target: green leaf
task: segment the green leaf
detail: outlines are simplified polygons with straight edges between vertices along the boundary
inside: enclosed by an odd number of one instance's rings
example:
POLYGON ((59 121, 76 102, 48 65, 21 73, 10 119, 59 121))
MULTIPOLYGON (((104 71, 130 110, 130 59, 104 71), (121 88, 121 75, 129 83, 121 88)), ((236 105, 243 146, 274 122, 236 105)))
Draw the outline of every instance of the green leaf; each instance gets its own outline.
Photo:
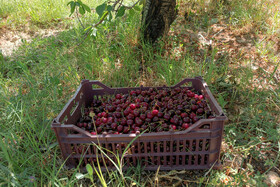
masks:
POLYGON ((90 7, 84 4, 82 4, 83 8, 88 12, 90 13, 91 11, 91 9, 89 8, 90 7))
POLYGON ((106 2, 105 4, 104 2, 103 4, 96 7, 96 11, 100 18, 102 16, 103 14, 103 13, 105 10, 107 6, 106 2))
POLYGON ((73 1, 72 1, 70 5, 71 7, 71 12, 70 10, 71 14, 68 16, 70 16, 74 13, 76 5, 73 1))
POLYGON ((141 11, 141 8, 138 6, 134 6, 133 9, 135 9, 137 11, 141 11))
POLYGON ((120 8, 117 13, 116 18, 118 17, 122 17, 125 13, 125 9, 126 10, 124 6, 120 7, 120 8))
POLYGON ((111 12, 113 8, 111 7, 113 6, 109 5, 107 7, 107 11, 110 12, 111 12))
POLYGON ((87 164, 86 167, 87 171, 91 177, 93 174, 93 169, 91 165, 89 164, 87 164))
POLYGON ((75 1, 71 1, 67 3, 67 7, 68 6, 75 1))
POLYGON ((135 13, 136 12, 132 9, 130 9, 129 12, 129 16, 133 16, 135 13))
POLYGON ((79 9, 80 14, 84 15, 85 14, 85 10, 83 6, 80 6, 79 9))

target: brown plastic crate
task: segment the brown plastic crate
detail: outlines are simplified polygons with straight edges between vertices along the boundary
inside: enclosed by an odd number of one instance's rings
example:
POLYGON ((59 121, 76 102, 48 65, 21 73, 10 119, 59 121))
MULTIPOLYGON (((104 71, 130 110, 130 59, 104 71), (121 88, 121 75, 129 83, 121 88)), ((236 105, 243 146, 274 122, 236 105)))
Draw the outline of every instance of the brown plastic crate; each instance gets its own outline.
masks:
MULTIPOLYGON (((200 76, 195 78, 188 78, 171 87, 172 88, 189 84, 198 92, 203 93, 216 117, 212 119, 201 119, 184 131, 149 133, 141 134, 132 144, 130 148, 126 153, 124 157, 125 169, 130 166, 136 166, 138 162, 143 166, 145 170, 157 170, 159 166, 161 170, 166 170, 199 169, 220 168, 220 163, 219 158, 224 124, 227 118, 211 93, 207 85, 200 76)), ((75 94, 66 105, 51 125, 55 133, 64 158, 68 167, 76 167, 81 160, 81 167, 88 163, 95 164, 97 155, 102 170, 107 168, 114 169, 114 165, 106 158, 103 160, 98 150, 92 142, 121 155, 128 144, 137 136, 136 134, 104 135, 92 135, 88 132, 74 125, 81 116, 82 107, 87 107, 93 101, 93 97, 98 98, 108 94, 127 93, 131 90, 141 89, 142 90, 147 90, 151 87, 123 88, 110 88, 98 81, 83 80, 80 85, 75 94), (93 88, 97 86, 102 88, 93 88)), ((106 154, 115 161, 117 160, 111 153, 105 150, 106 154)), ((162 87, 157 87, 157 89, 168 88, 164 86, 162 87)))

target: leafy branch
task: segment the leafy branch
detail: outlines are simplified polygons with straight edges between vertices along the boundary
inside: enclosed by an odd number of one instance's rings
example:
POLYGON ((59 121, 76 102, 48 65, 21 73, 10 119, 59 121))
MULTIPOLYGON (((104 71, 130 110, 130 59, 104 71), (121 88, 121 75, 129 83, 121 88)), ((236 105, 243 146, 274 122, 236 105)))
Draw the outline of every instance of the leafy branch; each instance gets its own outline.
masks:
POLYGON ((98 15, 99 16, 99 20, 98 22, 93 24, 86 28, 84 26, 82 22, 79 17, 78 10, 81 15, 84 15, 86 12, 91 13, 91 10, 88 5, 84 4, 81 0, 72 0, 66 5, 70 6, 70 17, 76 10, 76 15, 79 22, 83 28, 85 32, 83 36, 83 41, 90 33, 95 36, 96 36, 96 27, 101 24, 106 20, 107 21, 111 21, 113 18, 113 14, 115 19, 119 17, 120 17, 124 16, 127 9, 132 10, 130 9, 135 9, 136 11, 140 11, 140 8, 135 5, 139 4, 143 4, 145 0, 138 0, 135 2, 130 6, 125 5, 123 1, 123 0, 108 1, 96 7, 95 11, 98 15))

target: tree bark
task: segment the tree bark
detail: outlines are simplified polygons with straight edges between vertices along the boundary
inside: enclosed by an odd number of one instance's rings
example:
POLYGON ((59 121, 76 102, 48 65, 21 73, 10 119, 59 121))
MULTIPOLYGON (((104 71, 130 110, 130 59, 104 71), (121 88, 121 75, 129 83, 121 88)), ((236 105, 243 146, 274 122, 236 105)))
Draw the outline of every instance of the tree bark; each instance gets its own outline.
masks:
POLYGON ((146 1, 143 8, 142 17, 142 36, 145 42, 149 42, 154 43, 160 37, 164 35, 169 31, 170 27, 170 26, 175 19, 177 14, 176 5, 176 0, 146 0, 146 1))

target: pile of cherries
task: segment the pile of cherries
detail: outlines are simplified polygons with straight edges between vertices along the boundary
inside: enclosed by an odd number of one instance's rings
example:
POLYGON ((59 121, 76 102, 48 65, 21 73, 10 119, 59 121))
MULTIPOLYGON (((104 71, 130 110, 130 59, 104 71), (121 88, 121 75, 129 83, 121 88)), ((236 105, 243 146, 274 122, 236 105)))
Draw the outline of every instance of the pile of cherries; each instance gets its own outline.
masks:
POLYGON ((174 131, 181 131, 187 129, 200 119, 215 118, 209 107, 203 95, 196 93, 193 89, 178 87, 172 89, 168 88, 160 90, 153 88, 146 90, 132 90, 127 94, 120 94, 105 96, 100 99, 94 99, 90 107, 84 109, 83 115, 76 125, 81 128, 88 131, 93 135, 100 134, 121 134, 140 133, 144 131, 147 133, 151 132, 174 131))

